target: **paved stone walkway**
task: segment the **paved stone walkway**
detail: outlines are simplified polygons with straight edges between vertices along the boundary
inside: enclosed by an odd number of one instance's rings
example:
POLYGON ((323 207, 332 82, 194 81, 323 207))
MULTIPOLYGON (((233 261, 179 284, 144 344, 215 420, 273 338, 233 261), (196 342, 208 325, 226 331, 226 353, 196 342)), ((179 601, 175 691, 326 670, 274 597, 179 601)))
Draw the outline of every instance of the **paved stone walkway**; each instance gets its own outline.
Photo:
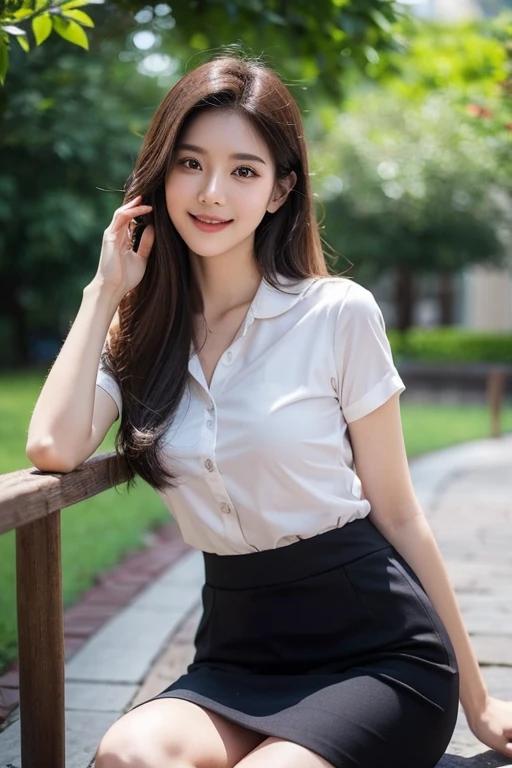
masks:
MULTIPOLYGON (((458 594, 460 605, 491 694, 512 700, 512 497, 512 439, 511 435, 495 440, 487 440, 448 449, 411 461, 411 471, 416 492, 430 522, 458 594)), ((199 619, 199 592, 203 576, 201 553, 191 552, 186 554, 89 639, 67 664, 67 768, 87 768, 101 735, 115 719, 132 706, 162 689, 184 671, 192 656, 192 638, 199 619)), ((473 737, 461 713, 449 750, 437 768, 500 768, 512 762, 488 749, 473 737)), ((19 728, 15 712, 11 724, 0 736, 0 768, 20 768, 19 747, 19 728)))
MULTIPOLYGON (((90 589, 86 590, 76 602, 64 612, 64 640, 67 661, 103 626, 134 600, 133 599, 164 572, 168 570, 184 553, 188 553, 190 549, 183 541, 177 525, 171 520, 167 524, 145 534, 143 547, 129 552, 119 564, 101 574, 90 589)), ((5 722, 9 715, 19 705, 19 675, 18 662, 14 661, 0 678, 0 732, 5 726, 5 722)))

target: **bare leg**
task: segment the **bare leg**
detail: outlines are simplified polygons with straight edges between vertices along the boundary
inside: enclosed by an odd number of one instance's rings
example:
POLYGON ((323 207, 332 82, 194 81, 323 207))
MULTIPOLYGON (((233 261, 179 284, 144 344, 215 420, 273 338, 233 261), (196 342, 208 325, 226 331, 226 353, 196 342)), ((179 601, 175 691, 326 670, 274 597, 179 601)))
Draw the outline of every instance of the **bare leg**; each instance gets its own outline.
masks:
POLYGON ((266 739, 236 765, 236 768, 271 768, 333 768, 331 764, 326 760, 308 749, 297 744, 277 738, 272 737, 266 739))
POLYGON ((191 702, 173 698, 152 701, 129 712, 112 725, 101 741, 96 757, 95 768, 232 768, 246 755, 265 739, 265 735, 244 728, 191 702))

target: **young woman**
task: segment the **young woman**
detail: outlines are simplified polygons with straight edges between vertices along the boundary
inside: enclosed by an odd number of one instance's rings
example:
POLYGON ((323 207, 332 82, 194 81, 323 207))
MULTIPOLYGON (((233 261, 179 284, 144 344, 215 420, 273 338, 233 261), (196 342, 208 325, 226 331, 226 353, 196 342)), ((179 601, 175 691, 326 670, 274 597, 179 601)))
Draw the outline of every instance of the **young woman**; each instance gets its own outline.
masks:
POLYGON ((512 705, 489 697, 438 550, 413 490, 404 447, 398 398, 404 387, 393 362, 381 313, 371 293, 350 279, 328 275, 315 220, 303 128, 296 103, 276 74, 259 62, 220 56, 190 72, 174 86, 155 114, 128 184, 125 200, 105 232, 97 274, 84 290, 80 310, 39 397, 30 426, 27 456, 42 470, 70 471, 94 452, 119 413, 120 423, 116 446, 132 472, 148 480, 175 516, 186 541, 204 553, 203 613, 196 635, 195 657, 187 672, 158 696, 119 718, 100 743, 96 768, 376 768, 434 768, 449 742, 456 722, 459 697, 474 734, 502 754, 512 755, 512 705), (133 231, 142 216, 145 226, 139 243, 133 231))

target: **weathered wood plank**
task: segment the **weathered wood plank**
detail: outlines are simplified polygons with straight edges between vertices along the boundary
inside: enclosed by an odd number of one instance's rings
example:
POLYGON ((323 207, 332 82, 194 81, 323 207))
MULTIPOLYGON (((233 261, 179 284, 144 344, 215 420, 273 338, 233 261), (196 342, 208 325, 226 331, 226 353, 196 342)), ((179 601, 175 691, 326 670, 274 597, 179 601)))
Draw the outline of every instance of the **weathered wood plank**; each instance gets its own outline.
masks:
POLYGON ((489 372, 487 379, 487 398, 490 406, 491 420, 491 437, 499 437, 501 434, 501 413, 503 405, 503 401, 505 388, 505 374, 503 370, 494 369, 489 372))
POLYGON ((60 536, 60 512, 56 511, 44 518, 32 522, 18 529, 16 537, 17 599, 19 638, 19 671, 21 726, 21 751, 23 768, 64 768, 65 725, 64 720, 64 665, 65 661, 63 629, 62 582, 60 536))
POLYGON ((0 476, 0 534, 47 516, 54 512, 94 496, 116 485, 126 481, 127 477, 126 467, 118 460, 114 452, 93 456, 70 473, 45 473, 33 468, 25 469, 0 476))

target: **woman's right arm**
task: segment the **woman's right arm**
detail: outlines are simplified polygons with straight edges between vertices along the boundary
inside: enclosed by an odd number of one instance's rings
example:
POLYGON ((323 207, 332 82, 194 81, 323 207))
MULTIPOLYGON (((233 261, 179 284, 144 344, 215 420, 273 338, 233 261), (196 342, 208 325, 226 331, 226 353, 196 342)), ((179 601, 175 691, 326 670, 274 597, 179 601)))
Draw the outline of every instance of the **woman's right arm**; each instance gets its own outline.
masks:
POLYGON ((28 457, 37 468, 47 471, 70 471, 94 452, 117 416, 117 406, 106 392, 104 398, 96 398, 96 378, 101 354, 108 330, 120 300, 93 281, 84 289, 80 309, 59 354, 50 371, 37 401, 30 423, 26 451, 28 457))
POLYGON ((140 198, 136 198, 115 212, 112 222, 105 232, 98 271, 91 283, 84 288, 80 308, 66 339, 48 375, 35 406, 30 423, 26 449, 27 457, 41 471, 69 472, 94 453, 118 415, 117 407, 110 395, 95 385, 102 351, 111 324, 121 299, 142 279, 153 242, 154 232, 152 225, 145 228, 137 254, 132 250, 128 230, 130 220, 151 210, 149 206, 136 205, 140 198))

